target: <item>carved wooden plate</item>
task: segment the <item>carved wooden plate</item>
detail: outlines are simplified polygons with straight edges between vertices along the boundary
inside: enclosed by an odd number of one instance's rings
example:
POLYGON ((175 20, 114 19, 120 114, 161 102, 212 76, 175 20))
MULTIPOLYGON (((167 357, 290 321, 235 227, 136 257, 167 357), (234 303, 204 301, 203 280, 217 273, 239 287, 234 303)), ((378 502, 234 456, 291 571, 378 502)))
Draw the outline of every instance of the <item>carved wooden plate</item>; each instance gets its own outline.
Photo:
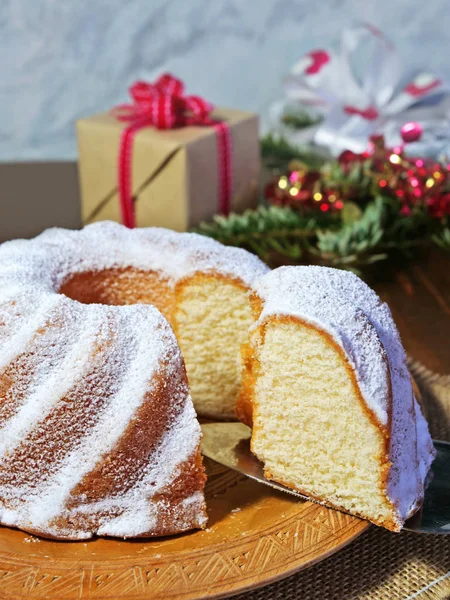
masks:
POLYGON ((58 600, 87 598, 104 599, 171 599, 218 598, 263 585, 311 565, 343 547, 369 527, 368 523, 345 514, 278 492, 207 460, 208 477, 207 494, 210 528, 174 537, 131 541, 100 538, 87 542, 61 542, 45 540, 17 530, 0 526, 0 598, 9 600, 21 598, 54 598, 58 600))

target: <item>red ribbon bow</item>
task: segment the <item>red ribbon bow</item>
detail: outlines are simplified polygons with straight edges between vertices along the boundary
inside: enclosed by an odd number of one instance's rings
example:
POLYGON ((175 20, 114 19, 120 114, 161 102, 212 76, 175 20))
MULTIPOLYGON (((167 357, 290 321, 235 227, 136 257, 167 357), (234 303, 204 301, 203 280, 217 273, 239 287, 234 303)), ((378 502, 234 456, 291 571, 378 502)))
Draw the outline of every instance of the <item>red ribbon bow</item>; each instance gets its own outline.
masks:
POLYGON ((232 185, 231 174, 231 139, 228 125, 209 117, 214 106, 199 96, 185 96, 183 82, 169 74, 164 74, 154 84, 138 81, 131 86, 129 91, 133 100, 133 104, 122 104, 113 109, 112 113, 116 118, 130 124, 123 130, 120 144, 118 170, 118 188, 123 224, 131 228, 135 227, 135 215, 131 181, 132 147, 135 133, 142 128, 150 126, 163 130, 188 126, 212 126, 216 129, 219 182, 218 195, 219 212, 229 215, 232 185))

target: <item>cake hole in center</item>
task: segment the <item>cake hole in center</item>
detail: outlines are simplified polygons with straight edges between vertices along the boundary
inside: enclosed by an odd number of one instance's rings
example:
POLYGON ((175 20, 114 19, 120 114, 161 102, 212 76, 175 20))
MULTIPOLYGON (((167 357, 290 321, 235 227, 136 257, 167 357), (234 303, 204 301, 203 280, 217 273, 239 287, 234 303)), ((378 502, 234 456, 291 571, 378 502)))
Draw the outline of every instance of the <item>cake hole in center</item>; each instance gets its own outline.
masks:
POLYGON ((136 304, 151 304, 157 307, 170 322, 173 313, 175 301, 173 288, 168 280, 155 271, 144 271, 129 267, 124 268, 113 268, 100 271, 88 271, 74 274, 66 280, 58 292, 72 299, 85 304, 125 305, 136 304))

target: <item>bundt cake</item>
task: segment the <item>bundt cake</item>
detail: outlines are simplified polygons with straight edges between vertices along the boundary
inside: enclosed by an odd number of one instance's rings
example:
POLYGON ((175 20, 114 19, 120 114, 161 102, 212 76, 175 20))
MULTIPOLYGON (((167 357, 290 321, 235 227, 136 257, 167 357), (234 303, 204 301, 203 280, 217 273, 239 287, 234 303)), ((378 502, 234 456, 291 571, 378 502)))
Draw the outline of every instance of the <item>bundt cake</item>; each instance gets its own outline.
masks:
POLYGON ((417 510, 423 498, 425 478, 435 453, 425 420, 414 396, 403 347, 389 309, 368 286, 352 273, 321 267, 280 267, 257 280, 251 298, 255 321, 249 342, 243 349, 245 372, 242 391, 237 408, 240 419, 252 427, 251 449, 264 464, 265 475, 322 503, 364 518, 393 531, 399 531, 405 520, 417 510))
POLYGON ((192 392, 199 412, 220 416, 231 416, 240 384, 239 345, 246 337, 251 314, 247 291, 253 279, 268 269, 256 258, 242 250, 227 248, 204 237, 158 229, 129 229, 113 223, 97 223, 78 231, 51 229, 31 241, 17 240, 0 246, 0 523, 57 539, 85 539, 95 535, 130 537, 171 534, 206 525, 203 490, 205 478, 199 448, 201 433, 188 388, 183 358, 169 320, 176 332, 186 360, 192 392))

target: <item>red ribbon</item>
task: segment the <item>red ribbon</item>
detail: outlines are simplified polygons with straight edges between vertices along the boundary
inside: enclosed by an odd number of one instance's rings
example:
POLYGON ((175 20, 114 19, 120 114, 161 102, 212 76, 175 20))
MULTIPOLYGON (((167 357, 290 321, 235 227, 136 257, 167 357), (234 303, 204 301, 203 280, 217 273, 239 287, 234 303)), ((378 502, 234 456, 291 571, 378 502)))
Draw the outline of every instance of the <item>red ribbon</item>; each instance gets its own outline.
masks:
POLYGON ((361 109, 351 106, 344 106, 344 113, 351 115, 357 115, 367 120, 374 120, 378 119, 379 115, 378 110, 374 106, 370 106, 365 109, 361 109))
POLYGON ((219 176, 218 197, 219 212, 226 215, 230 213, 232 186, 231 155, 231 136, 228 124, 211 118, 210 114, 214 106, 199 96, 185 96, 183 82, 169 74, 164 74, 154 84, 138 81, 130 87, 130 94, 133 100, 133 104, 122 104, 113 109, 113 115, 120 120, 130 124, 122 131, 118 160, 118 190, 123 224, 131 228, 136 227, 134 204, 132 195, 131 174, 133 142, 136 132, 145 127, 152 126, 161 130, 190 126, 213 126, 216 132, 218 172, 219 176))

